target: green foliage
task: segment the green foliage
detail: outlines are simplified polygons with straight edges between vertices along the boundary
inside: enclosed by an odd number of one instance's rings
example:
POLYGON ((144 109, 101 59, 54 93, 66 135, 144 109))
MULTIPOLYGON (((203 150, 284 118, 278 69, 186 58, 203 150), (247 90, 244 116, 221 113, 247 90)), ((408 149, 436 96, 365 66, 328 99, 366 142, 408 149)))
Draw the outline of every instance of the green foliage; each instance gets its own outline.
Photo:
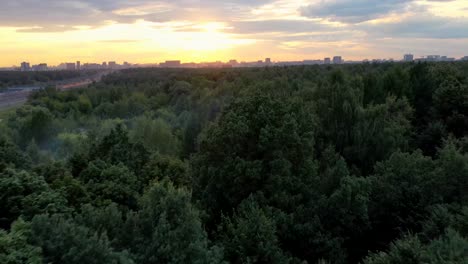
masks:
POLYGON ((46 108, 38 106, 25 106, 16 110, 16 115, 9 119, 10 126, 14 128, 18 131, 18 140, 23 146, 30 142, 31 140, 35 140, 38 144, 43 144, 55 133, 55 129, 54 118, 51 112, 46 108))
POLYGON ((255 92, 232 103, 217 123, 210 128, 201 140, 200 149, 192 161, 192 173, 196 183, 194 187, 195 193, 214 216, 222 211, 228 212, 242 201, 252 194, 261 194, 269 204, 274 204, 282 208, 289 208, 296 201, 301 200, 310 195, 312 185, 314 181, 315 166, 312 156, 314 140, 314 120, 309 111, 301 105, 299 101, 285 101, 255 92))
POLYGON ((216 247, 209 247, 206 233, 203 229, 198 210, 191 205, 191 198, 189 193, 183 189, 177 189, 168 181, 155 184, 146 192, 141 201, 141 211, 133 216, 128 220, 134 224, 133 236, 135 240, 133 246, 133 252, 138 263, 221 263, 222 251, 216 247))
POLYGON ((12 169, 8 169, 0 173, 0 208, 1 214, 0 223, 2 228, 6 228, 21 215, 27 220, 31 219, 35 214, 46 213, 64 212, 68 211, 66 200, 57 192, 51 189, 43 177, 23 171, 19 172, 12 169))
POLYGON ((151 158, 149 162, 145 165, 143 176, 144 174, 145 182, 146 184, 153 180, 158 180, 169 179, 175 186, 182 187, 191 187, 192 181, 188 172, 188 165, 184 162, 176 158, 168 156, 164 156, 159 154, 154 154, 151 158))
POLYGON ((128 131, 124 129, 122 125, 118 124, 110 133, 94 146, 90 150, 89 156, 90 160, 99 159, 116 165, 122 163, 129 168, 136 172, 140 172, 147 161, 149 154, 145 147, 140 143, 131 143, 128 135, 128 131))
POLYGON ((423 246, 419 240, 415 237, 410 236, 403 240, 399 240, 391 245, 389 253, 380 253, 374 254, 365 259, 364 264, 396 264, 400 263, 417 264, 424 263, 424 257, 423 246))
POLYGON ((24 153, 14 144, 8 140, 1 136, 0 137, 0 173, 6 166, 13 166, 17 168, 28 168, 31 162, 30 158, 24 153))
MULTIPOLYGON (((466 263, 468 228, 468 63, 402 63, 221 69, 133 69, 117 71, 84 89, 62 91, 49 87, 33 93, 27 104, 0 116, 0 229, 0 263, 336 263, 466 263)), ((5 83, 32 82, 42 79, 60 79, 69 73, 53 72, 48 75, 21 73, 10 75, 10 81, 0 72, 0 87, 5 83)))
POLYGON ((5 231, 0 229, 0 263, 7 264, 21 264, 25 263, 32 264, 39 264, 43 263, 42 256, 42 251, 40 247, 34 246, 28 243, 28 238, 31 234, 31 229, 29 223, 24 222, 21 218, 12 224, 10 232, 5 231))
POLYGON ((252 198, 249 198, 240 204, 239 208, 235 214, 230 218, 224 218, 222 228, 218 231, 221 235, 221 241, 225 248, 225 254, 230 263, 289 263, 291 260, 281 249, 277 235, 277 229, 275 221, 271 217, 271 210, 266 211, 260 208, 256 201, 252 198))
POLYGON ((97 263, 95 264, 110 263, 129 264, 134 263, 125 252, 119 252, 115 251, 111 248, 105 235, 98 235, 86 227, 78 225, 72 221, 66 219, 59 215, 48 216, 46 215, 39 215, 34 218, 31 223, 31 240, 32 244, 41 247, 43 251, 44 263, 63 263, 68 264, 77 263, 97 263))
POLYGON ((156 119, 152 119, 147 117, 140 117, 135 120, 134 130, 133 128, 131 137, 133 141, 141 143, 146 149, 153 151, 163 154, 168 155, 172 155, 176 156, 180 151, 180 143, 178 139, 172 134, 171 128, 165 121, 160 118, 156 119))
POLYGON ((57 138, 59 146, 57 152, 58 156, 62 158, 67 158, 72 155, 76 153, 80 153, 86 151, 86 141, 87 137, 85 134, 77 133, 61 133, 57 135, 57 138))
POLYGON ((101 160, 97 160, 89 163, 87 168, 80 173, 79 178, 84 184, 91 195, 91 199, 95 205, 107 205, 113 202, 130 207, 135 207, 137 194, 139 188, 136 176, 123 164, 115 165, 110 165, 101 160))
POLYGON ((426 245, 421 243, 417 237, 412 236, 399 240, 392 245, 388 253, 379 253, 369 256, 364 262, 364 264, 383 264, 412 263, 416 264, 423 263, 437 264, 466 263, 468 260, 468 239, 464 238, 454 230, 449 229, 443 236, 426 245))

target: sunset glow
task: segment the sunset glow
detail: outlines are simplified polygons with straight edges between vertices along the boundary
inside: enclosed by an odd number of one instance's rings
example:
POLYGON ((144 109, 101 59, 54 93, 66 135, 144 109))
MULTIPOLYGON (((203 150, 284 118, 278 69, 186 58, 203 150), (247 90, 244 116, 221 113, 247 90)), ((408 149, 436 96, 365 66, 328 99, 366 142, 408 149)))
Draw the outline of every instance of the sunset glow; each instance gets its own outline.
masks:
POLYGON ((468 54, 468 1, 461 0, 447 1, 413 1, 391 0, 380 1, 364 0, 315 0, 199 1, 182 0, 172 1, 114 1, 80 0, 71 3, 52 0, 42 1, 40 5, 31 0, 20 0, 13 3, 2 4, 0 11, 0 66, 18 65, 23 60, 39 63, 57 64, 68 61, 97 62, 111 60, 139 63, 154 63, 170 59, 179 59, 186 62, 194 62, 236 59, 249 61, 270 57, 276 60, 313 59, 338 54, 350 59, 359 59, 380 57, 399 58, 404 52, 412 52, 421 56, 435 53, 458 57, 468 54), (346 7, 352 2, 353 8, 346 7), (423 42, 431 45, 419 45, 423 42))

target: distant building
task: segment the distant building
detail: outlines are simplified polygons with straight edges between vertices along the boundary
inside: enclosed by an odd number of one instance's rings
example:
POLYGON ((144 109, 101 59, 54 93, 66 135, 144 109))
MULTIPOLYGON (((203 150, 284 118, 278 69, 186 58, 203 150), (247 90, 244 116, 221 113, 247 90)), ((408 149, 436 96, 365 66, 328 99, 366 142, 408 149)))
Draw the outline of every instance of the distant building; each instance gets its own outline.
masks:
POLYGON ((107 62, 102 62, 102 68, 107 68, 107 62))
POLYGON ((438 55, 429 55, 425 58, 421 59, 421 61, 439 62, 448 62, 455 61, 456 59, 451 57, 438 55))
POLYGON ((315 65, 320 64, 323 62, 320 60, 303 60, 303 63, 301 64, 306 65, 315 65))
POLYGON ((48 65, 45 63, 40 63, 42 64, 34 65, 32 66, 32 70, 35 71, 47 71, 48 69, 48 65))
POLYGON ((403 60, 403 61, 408 62, 412 62, 414 59, 414 55, 412 54, 405 54, 403 60))
POLYGON ((114 61, 109 61, 108 63, 108 67, 111 69, 113 69, 117 68, 117 63, 114 61))
POLYGON ((66 63, 65 66, 66 70, 76 70, 76 64, 74 63, 66 63))
POLYGON ((441 56, 439 55, 428 55, 426 58, 427 61, 439 61, 441 58, 441 56))
POLYGON ((455 58, 451 58, 447 56, 441 56, 440 59, 440 61, 445 61, 446 62, 451 61, 455 61, 455 58))
POLYGON ((22 62, 21 65, 20 70, 23 71, 29 71, 31 70, 30 65, 30 63, 28 62, 22 62))
POLYGON ((78 61, 76 63, 76 70, 81 70, 81 63, 82 62, 78 61))
POLYGON ((341 56, 334 56, 333 59, 333 64, 342 64, 343 62, 343 60, 341 56))
POLYGON ((271 58, 266 58, 265 61, 266 64, 271 64, 271 58))
POLYGON ((324 64, 331 64, 331 58, 327 57, 328 58, 324 58, 324 64))
POLYGON ((167 61, 163 63, 160 63, 160 67, 173 68, 177 68, 181 66, 181 61, 179 60, 169 60, 171 61, 167 61))
POLYGON ((101 64, 93 63, 85 63, 81 68, 81 69, 86 70, 92 70, 101 69, 103 68, 101 64))
POLYGON ((460 59, 463 61, 468 61, 468 56, 465 56, 460 59))
POLYGON ((234 59, 232 59, 227 63, 230 65, 234 66, 238 64, 238 61, 234 59))

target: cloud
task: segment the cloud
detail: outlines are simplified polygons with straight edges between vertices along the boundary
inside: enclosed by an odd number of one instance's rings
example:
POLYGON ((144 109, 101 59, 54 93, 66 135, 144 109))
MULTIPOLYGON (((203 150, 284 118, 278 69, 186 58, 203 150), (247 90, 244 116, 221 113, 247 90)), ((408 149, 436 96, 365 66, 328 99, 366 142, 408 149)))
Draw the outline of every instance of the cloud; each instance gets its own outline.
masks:
POLYGON ((167 43, 168 49, 189 46, 187 39, 192 39, 198 46, 205 46, 206 38, 221 39, 220 45, 224 45, 223 38, 234 40, 255 40, 256 46, 269 45, 290 54, 294 52, 311 54, 319 52, 324 53, 328 50, 339 50, 344 55, 364 56, 385 53, 377 45, 388 45, 388 50, 398 52, 401 47, 393 46, 412 47, 412 43, 433 42, 442 45, 443 41, 460 43, 468 41, 468 18, 463 17, 463 9, 468 7, 466 0, 227 0, 161 0, 157 1, 145 0, 12 0, 3 2, 0 11, 0 30, 8 30, 31 34, 24 37, 33 42, 42 32, 62 32, 58 38, 69 37, 78 45, 82 42, 100 43, 104 46, 117 48, 133 42, 145 42, 152 45, 140 45, 156 50, 160 39, 167 43), (82 31, 68 32, 80 29, 92 29, 82 31))
POLYGON ((20 27, 24 27, 29 29, 21 29, 22 32, 28 31, 41 32, 49 31, 56 32, 61 27, 65 30, 73 29, 72 27, 77 25, 100 26, 109 21, 121 23, 131 23, 137 20, 145 19, 149 21, 158 22, 195 18, 229 18, 243 9, 262 5, 273 1, 271 0, 237 0, 223 1, 207 0, 203 1, 197 0, 165 0, 161 1, 141 0, 77 0, 73 1, 51 0, 16 0, 3 2, 0 9, 0 26, 20 27))
POLYGON ((320 32, 333 31, 335 28, 329 25, 323 24, 317 21, 307 20, 262 20, 260 21, 243 21, 231 22, 230 25, 233 33, 244 34, 273 33, 274 32, 290 33, 313 32, 320 32))
POLYGON ((371 36, 382 37, 409 38, 445 39, 459 39, 468 38, 468 18, 453 18, 436 16, 427 12, 425 13, 416 14, 405 18, 399 21, 379 23, 380 24, 367 24, 356 26, 361 30, 368 32, 371 36))
POLYGON ((309 5, 305 6, 300 9, 301 14, 306 17, 321 18, 326 18, 335 21, 350 23, 357 23, 366 21, 380 17, 393 12, 403 11, 413 0, 334 0, 322 0, 322 1, 309 5))

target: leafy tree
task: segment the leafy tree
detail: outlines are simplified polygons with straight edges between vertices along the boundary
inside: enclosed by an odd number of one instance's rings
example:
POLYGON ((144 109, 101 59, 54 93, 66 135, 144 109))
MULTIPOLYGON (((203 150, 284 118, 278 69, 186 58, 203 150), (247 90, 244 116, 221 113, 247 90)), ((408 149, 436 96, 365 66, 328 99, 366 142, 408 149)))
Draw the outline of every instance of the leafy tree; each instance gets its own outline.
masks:
POLYGON ((275 220, 270 217, 271 210, 260 208, 256 201, 251 197, 241 203, 236 213, 230 218, 224 218, 220 232, 221 236, 221 241, 225 248, 225 254, 230 263, 288 263, 292 260, 282 251, 279 240, 276 233, 277 233, 275 220))
POLYGON ((438 158, 436 162, 439 181, 438 189, 443 191, 444 199, 446 203, 456 203, 462 205, 468 205, 468 195, 466 191, 468 188, 468 155, 462 153, 456 146, 454 141, 450 140, 445 142, 445 146, 438 151, 438 158))
POLYGON ((139 188, 137 179, 133 172, 130 171, 127 167, 122 164, 116 165, 110 165, 101 160, 97 160, 90 163, 86 169, 81 172, 79 178, 85 185, 91 196, 93 203, 99 205, 106 205, 112 202, 132 208, 136 207, 136 199, 139 188))
POLYGON ((384 252, 373 254, 364 260, 364 264, 395 264, 400 263, 417 264, 424 263, 424 257, 423 246, 417 237, 411 236, 403 240, 399 240, 391 245, 389 253, 384 253, 384 252))
POLYGON ((105 235, 97 235, 86 227, 78 225, 71 220, 58 215, 38 215, 31 221, 31 235, 30 239, 33 245, 36 245, 42 248, 44 263, 63 263, 67 264, 78 263, 116 263, 127 264, 134 263, 125 252, 119 252, 115 251, 111 248, 105 235))
POLYGON ((135 126, 132 132, 131 138, 136 142, 138 142, 145 146, 147 149, 167 155, 172 155, 176 156, 180 151, 180 143, 176 137, 173 134, 169 125, 163 120, 159 118, 154 120, 147 117, 140 117, 135 120, 135 126))
POLYGON ((312 185, 315 179, 315 165, 312 155, 314 140, 314 119, 306 108, 297 101, 289 101, 277 99, 265 94, 255 92, 232 103, 225 111, 220 120, 207 131, 200 143, 200 152, 194 156, 191 165, 193 177, 196 182, 194 187, 196 198, 200 199, 212 217, 218 215, 222 212, 228 213, 245 199, 252 194, 264 195, 266 203, 286 209, 292 209, 299 201, 311 198, 312 185))
POLYGON ((31 219, 34 215, 47 212, 51 213, 68 211, 66 200, 57 192, 53 191, 45 181, 43 177, 23 171, 19 172, 12 169, 8 169, 0 173, 0 207, 1 215, 0 222, 2 228, 8 228, 11 223, 21 215, 27 220, 31 219))
POLYGON ((53 118, 54 118, 50 111, 46 108, 37 106, 37 107, 28 105, 18 109, 16 115, 16 116, 10 118, 9 122, 11 126, 15 128, 18 132, 19 137, 17 141, 24 145, 25 145, 34 139, 39 145, 43 144, 48 139, 55 133, 55 127, 53 118))
POLYGON ((443 120, 447 127, 448 131, 459 137, 464 136, 468 131, 468 123, 467 119, 468 113, 468 85, 460 83, 457 79, 448 79, 443 82, 433 94, 434 108, 437 116, 443 120))
POLYGON ((442 237, 431 242, 427 245, 422 244, 417 237, 411 236, 397 241, 393 243, 388 253, 380 253, 374 254, 365 259, 364 264, 370 264, 415 263, 415 264, 424 263, 429 263, 434 264, 439 263, 443 264, 456 263, 466 263, 468 260, 468 240, 462 237, 455 231, 449 229, 442 237))
POLYGON ((216 247, 209 247, 208 242, 207 235, 203 229, 198 211, 190 202, 191 198, 189 193, 183 189, 176 189, 169 181, 164 181, 160 183, 156 183, 146 192, 141 201, 141 211, 130 217, 129 222, 132 223, 135 229, 133 232, 134 239, 132 247, 132 253, 136 256, 135 259, 138 263, 220 263, 222 256, 221 249, 216 247))
POLYGON ((149 153, 142 144, 129 142, 128 131, 124 129, 122 125, 118 124, 111 132, 111 133, 98 142, 95 147, 91 148, 89 155, 90 160, 100 159, 115 165, 122 163, 134 172, 139 173, 147 162, 148 161, 149 153))
POLYGON ((392 240, 396 238, 400 232, 405 232, 408 230, 419 231, 420 223, 427 215, 427 207, 443 201, 442 196, 439 191, 436 173, 436 167, 431 158, 423 156, 420 152, 410 153, 412 154, 397 152, 386 161, 376 165, 376 174, 372 177, 373 184, 370 211, 374 228, 374 232, 378 233, 382 242, 385 244, 387 239, 392 240))
POLYGON ((79 180, 71 175, 70 170, 64 162, 51 162, 45 163, 35 167, 34 170, 37 174, 43 177, 50 187, 52 189, 60 193, 67 201, 69 206, 78 209, 84 204, 90 202, 90 194, 87 189, 85 185, 79 180))
POLYGON ((1 136, 0 137, 0 171, 8 166, 13 166, 17 168, 27 168, 31 165, 31 161, 29 157, 24 153, 14 144, 10 141, 1 136))
POLYGON ((186 163, 176 158, 158 154, 154 154, 146 165, 144 169, 144 176, 146 184, 153 180, 158 180, 169 179, 175 186, 182 187, 191 187, 192 181, 188 172, 188 167, 186 163))
POLYGON ((28 243, 28 239, 31 234, 30 224, 20 219, 12 224, 10 232, 5 231, 0 229, 0 263, 9 264, 20 264, 24 263, 33 264, 39 264, 43 263, 42 256, 42 251, 40 247, 34 246, 28 243))

